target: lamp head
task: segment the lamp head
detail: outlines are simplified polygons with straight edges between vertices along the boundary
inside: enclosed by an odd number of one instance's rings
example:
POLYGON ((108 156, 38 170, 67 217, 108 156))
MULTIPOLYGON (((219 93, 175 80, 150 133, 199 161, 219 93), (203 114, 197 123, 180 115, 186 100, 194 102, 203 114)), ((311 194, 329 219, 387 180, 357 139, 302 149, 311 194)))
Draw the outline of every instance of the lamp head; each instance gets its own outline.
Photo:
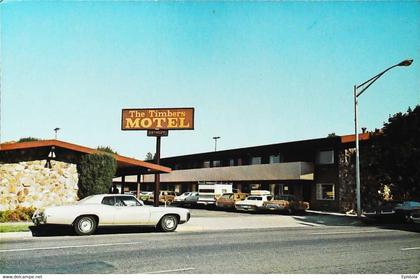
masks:
POLYGON ((410 66, 412 64, 413 60, 414 59, 409 59, 405 60, 399 63, 397 66, 410 66))

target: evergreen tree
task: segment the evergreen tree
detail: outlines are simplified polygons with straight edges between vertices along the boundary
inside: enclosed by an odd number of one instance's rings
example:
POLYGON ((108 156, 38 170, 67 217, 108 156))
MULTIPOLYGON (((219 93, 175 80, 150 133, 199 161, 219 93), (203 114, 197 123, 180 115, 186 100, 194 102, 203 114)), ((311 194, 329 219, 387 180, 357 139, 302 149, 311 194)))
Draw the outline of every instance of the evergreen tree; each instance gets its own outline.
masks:
POLYGON ((114 157, 107 153, 96 153, 92 154, 82 155, 81 162, 77 166, 78 171, 79 175, 79 179, 78 183, 79 189, 78 193, 80 199, 90 195, 107 193, 112 184, 112 180, 116 172, 117 167, 117 163, 114 157))
POLYGON ((413 111, 410 107, 406 113, 398 113, 389 118, 388 122, 384 124, 382 131, 372 137, 369 145, 362 147, 361 151, 363 155, 361 162, 363 183, 365 187, 364 191, 366 202, 375 196, 375 193, 383 195, 384 187, 389 188, 393 199, 409 199, 420 200, 420 106, 416 106, 413 111))

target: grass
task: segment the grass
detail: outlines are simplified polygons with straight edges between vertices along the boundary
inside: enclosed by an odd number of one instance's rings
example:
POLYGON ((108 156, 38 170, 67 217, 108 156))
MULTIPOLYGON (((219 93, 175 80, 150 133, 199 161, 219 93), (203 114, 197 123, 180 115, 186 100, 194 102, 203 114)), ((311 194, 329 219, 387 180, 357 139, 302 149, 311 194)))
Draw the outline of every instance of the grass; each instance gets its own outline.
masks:
POLYGON ((29 231, 29 226, 32 224, 26 223, 0 223, 0 233, 11 232, 24 232, 29 231))

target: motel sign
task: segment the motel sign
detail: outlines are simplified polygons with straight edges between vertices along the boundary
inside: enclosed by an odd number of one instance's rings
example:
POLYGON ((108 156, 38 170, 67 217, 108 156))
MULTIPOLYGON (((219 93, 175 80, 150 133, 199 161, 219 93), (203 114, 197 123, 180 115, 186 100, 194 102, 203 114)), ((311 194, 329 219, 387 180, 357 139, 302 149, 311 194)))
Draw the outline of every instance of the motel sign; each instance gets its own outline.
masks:
POLYGON ((121 129, 124 130, 194 130, 194 108, 160 108, 158 109, 122 109, 122 124, 121 129))

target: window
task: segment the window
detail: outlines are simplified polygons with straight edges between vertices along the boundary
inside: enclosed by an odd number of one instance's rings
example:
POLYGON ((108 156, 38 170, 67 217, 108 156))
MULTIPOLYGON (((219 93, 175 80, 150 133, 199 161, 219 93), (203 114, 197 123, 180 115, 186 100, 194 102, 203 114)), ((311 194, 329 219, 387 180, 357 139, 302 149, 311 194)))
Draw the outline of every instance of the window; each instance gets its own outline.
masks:
POLYGON ((219 160, 214 160, 213 163, 213 167, 220 167, 221 165, 221 161, 219 160))
POLYGON ((136 198, 128 196, 117 196, 115 205, 118 206, 141 206, 141 205, 137 200, 136 198))
POLYGON ((235 165, 234 159, 229 159, 229 166, 234 166, 234 163, 235 165))
POLYGON ((279 153, 278 155, 270 155, 269 160, 269 162, 270 164, 279 163, 281 162, 279 153))
POLYGON ((316 184, 316 196, 317 200, 335 200, 335 197, 334 184, 316 184))
POLYGON ((203 168, 210 168, 210 161, 204 161, 203 164, 203 168))
POLYGON ((316 158, 316 163, 319 164, 334 164, 334 150, 324 150, 322 151, 318 151, 316 158))
POLYGON ((251 165, 254 165, 261 164, 261 157, 252 157, 251 160, 251 165))
POLYGON ((253 190, 257 190, 261 188, 261 184, 250 184, 250 188, 253 190))
POLYGON ((115 200, 113 196, 109 196, 111 197, 104 197, 102 201, 102 204, 106 205, 110 205, 112 206, 115 204, 115 200))

